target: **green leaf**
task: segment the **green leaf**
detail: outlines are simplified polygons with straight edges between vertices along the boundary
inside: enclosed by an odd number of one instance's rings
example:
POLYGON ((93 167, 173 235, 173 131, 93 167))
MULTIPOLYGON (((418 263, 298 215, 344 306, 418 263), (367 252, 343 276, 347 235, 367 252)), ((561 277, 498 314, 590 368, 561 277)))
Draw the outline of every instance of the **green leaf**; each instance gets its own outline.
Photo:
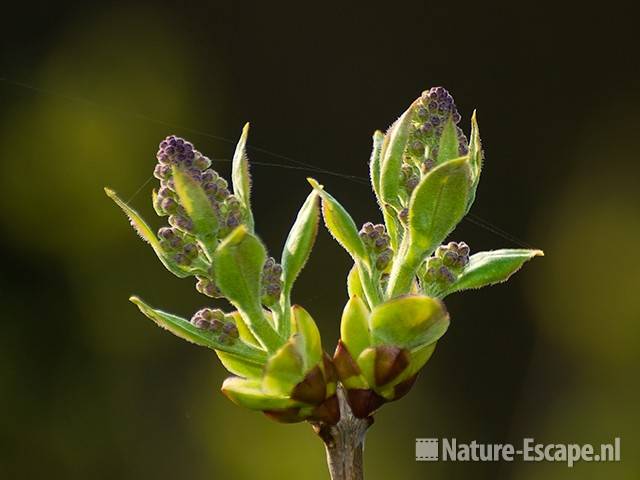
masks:
POLYGON ((250 124, 246 123, 243 129, 241 136, 234 153, 232 164, 232 182, 234 195, 238 198, 245 212, 246 222, 252 232, 255 224, 254 223, 251 207, 250 197, 251 191, 251 180, 249 172, 248 157, 246 150, 246 145, 250 124))
POLYGON ((471 175, 468 157, 464 156, 439 165, 427 174, 413 192, 409 207, 409 236, 405 235, 398 260, 394 261, 389 279, 388 292, 390 298, 409 292, 414 281, 417 269, 426 256, 430 255, 442 242, 460 221, 465 214, 471 183, 471 175))
POLYGON ((342 314, 340 330, 340 337, 351 355, 356 358, 367 348, 371 345, 371 341, 369 327, 369 310, 363 300, 357 296, 352 296, 347 303, 342 314))
POLYGON ((469 193, 471 175, 468 157, 461 157, 440 165, 427 174, 417 187, 411 199, 409 211, 410 251, 421 259, 433 252, 442 242, 461 220, 464 214, 469 193))
POLYGON ((266 353, 263 351, 245 344, 239 341, 229 345, 221 343, 213 332, 200 329, 191 324, 188 320, 169 313, 154 309, 136 296, 131 296, 130 301, 136 305, 142 313, 161 327, 168 330, 175 335, 194 344, 229 353, 242 357, 245 361, 258 365, 262 365, 267 359, 266 353))
POLYGON ((314 190, 309 195, 300 210, 286 240, 282 255, 283 281, 283 292, 289 297, 293 284, 309 258, 318 230, 319 216, 318 193, 314 190))
POLYGON ((175 262, 171 258, 162 247, 156 235, 138 213, 130 207, 111 189, 105 188, 105 193, 119 206, 129 219, 130 223, 139 236, 152 247, 157 256, 168 270, 179 278, 184 278, 192 274, 189 270, 183 268, 175 262))
POLYGON ((323 354, 320 333, 316 324, 311 315, 303 308, 295 304, 292 308, 292 332, 300 336, 298 347, 302 357, 303 363, 303 371, 307 372, 321 361, 323 354))
POLYGON ((301 340, 298 336, 294 335, 274 354, 269 359, 266 365, 263 378, 262 387, 263 391, 273 395, 289 396, 296 385, 304 379, 304 362, 300 352, 300 346, 301 340))
POLYGON ((406 146, 411 130, 414 107, 417 101, 416 99, 411 105, 390 128, 386 135, 381 154, 380 195, 383 203, 387 203, 395 206, 399 205, 400 184, 402 161, 406 146))
POLYGON ((361 377, 365 379, 369 387, 375 387, 376 384, 375 379, 375 365, 376 351, 374 347, 369 347, 362 351, 360 355, 357 357, 356 362, 361 371, 361 377))
POLYGON ((357 262, 359 261, 368 263, 368 256, 363 243, 359 236, 357 227, 352 218, 337 200, 324 190, 322 186, 312 178, 307 180, 320 195, 322 199, 322 208, 324 221, 329 231, 332 235, 352 257, 357 262))
POLYGON ((469 156, 472 169, 472 185, 466 211, 469 211, 475 199, 477 187, 478 186, 483 163, 483 154, 478 124, 477 123, 476 112, 474 110, 471 121, 471 131, 469 147, 469 156))
POLYGON ((238 330, 240 339, 246 343, 257 348, 261 348, 258 341, 251 332, 240 312, 234 311, 228 314, 227 313, 227 318, 234 322, 238 330))
POLYGON ((438 151, 437 163, 441 164, 445 162, 459 157, 459 151, 458 153, 459 144, 457 135, 456 126, 451 115, 449 117, 444 126, 442 134, 440 139, 438 151))
POLYGON ((272 327, 266 318, 261 306, 261 278, 262 270, 266 257, 266 251, 261 241, 247 230, 245 226, 239 226, 221 242, 214 254, 213 262, 216 281, 221 291, 238 310, 242 315, 253 335, 268 351, 273 352, 283 343, 282 339, 272 327))
POLYGON ((216 235, 218 228, 218 222, 217 217, 209 200, 205 192, 199 183, 194 180, 191 176, 175 165, 172 170, 177 196, 178 194, 180 204, 184 207, 188 215, 193 222, 195 229, 195 235, 202 245, 210 260, 217 245, 217 239, 216 235))
POLYGON ((390 300, 374 308, 369 318, 369 322, 372 334, 372 344, 377 345, 390 345, 410 349, 436 342, 446 331, 449 324, 449 316, 442 302, 437 299, 420 295, 408 295, 390 300))
POLYGON ((370 178, 373 190, 380 206, 382 206, 381 187, 380 183, 381 171, 381 153, 383 144, 385 137, 384 133, 380 131, 375 131, 373 137, 373 145, 369 163, 370 171, 370 178))
POLYGON ((243 357, 235 354, 224 352, 220 350, 216 350, 216 353, 223 366, 231 373, 238 376, 251 379, 258 379, 262 378, 264 365, 248 361, 243 357))
POLYGON ((221 390, 229 399, 238 405, 253 410, 282 410, 300 405, 300 404, 286 397, 268 394, 263 391, 261 387, 261 381, 253 379, 246 379, 238 377, 229 377, 223 383, 221 390))
POLYGON ((359 273, 356 264, 351 269, 348 274, 347 281, 347 285, 348 293, 349 297, 357 296, 366 301, 366 296, 361 282, 359 273))
POLYGON ((494 251, 480 252, 475 254, 470 257, 468 264, 457 279, 447 290, 445 295, 451 293, 463 290, 480 288, 486 286, 506 281, 512 275, 521 268, 524 263, 536 256, 542 256, 545 254, 540 250, 516 249, 503 249, 494 251))

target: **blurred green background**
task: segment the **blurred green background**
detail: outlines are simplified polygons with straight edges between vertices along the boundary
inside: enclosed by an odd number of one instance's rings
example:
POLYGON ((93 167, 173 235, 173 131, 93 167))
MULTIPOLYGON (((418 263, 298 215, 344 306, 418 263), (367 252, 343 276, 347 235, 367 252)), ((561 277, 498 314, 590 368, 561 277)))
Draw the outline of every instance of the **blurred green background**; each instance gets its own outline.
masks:
MULTIPOLYGON (((425 3, 359 7, 345 4, 289 7, 203 2, 67 2, 36 5, 25 2, 4 7, 0 72, 0 218, 2 332, 0 336, 0 479, 186 479, 327 478, 322 445, 306 424, 283 426, 232 405, 218 391, 225 372, 211 353, 180 341, 143 318, 126 298, 134 292, 156 305, 186 316, 207 303, 189 281, 170 276, 103 193, 102 186, 112 186, 152 221, 150 176, 158 141, 171 132, 190 138, 224 175, 243 122, 252 121, 249 156, 256 162, 292 165, 291 158, 331 171, 366 178, 371 132, 386 128, 424 88, 444 84, 455 96, 467 133, 470 114, 477 108, 487 159, 473 214, 546 252, 504 285, 448 298, 452 326, 408 398, 383 408, 368 436, 366 454, 367 479, 563 479, 640 478, 640 386, 638 380, 640 333, 639 257, 640 225, 638 130, 637 41, 631 8, 612 4, 575 10, 569 5, 425 3), (415 437, 457 437, 459 441, 518 442, 527 435, 543 442, 607 442, 622 437, 622 463, 565 465, 549 463, 415 463, 415 437)), ((323 232, 293 295, 319 322, 327 351, 334 350, 340 314, 346 296, 347 255, 323 232)), ((307 171, 254 164, 256 227, 273 253, 279 252, 298 208, 308 192, 307 171)), ((313 173, 361 222, 380 219, 367 184, 332 175, 313 173)), ((465 220, 452 236, 477 250, 519 246, 513 240, 465 220)))

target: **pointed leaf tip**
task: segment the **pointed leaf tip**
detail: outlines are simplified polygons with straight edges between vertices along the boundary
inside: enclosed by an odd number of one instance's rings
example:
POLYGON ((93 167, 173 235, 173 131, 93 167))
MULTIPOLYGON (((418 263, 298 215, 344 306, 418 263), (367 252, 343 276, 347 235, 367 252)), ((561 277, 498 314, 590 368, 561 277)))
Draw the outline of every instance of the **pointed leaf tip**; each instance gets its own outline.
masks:
POLYGON ((307 177, 307 180, 308 182, 314 189, 322 191, 324 189, 323 185, 319 184, 315 179, 311 177, 307 177))

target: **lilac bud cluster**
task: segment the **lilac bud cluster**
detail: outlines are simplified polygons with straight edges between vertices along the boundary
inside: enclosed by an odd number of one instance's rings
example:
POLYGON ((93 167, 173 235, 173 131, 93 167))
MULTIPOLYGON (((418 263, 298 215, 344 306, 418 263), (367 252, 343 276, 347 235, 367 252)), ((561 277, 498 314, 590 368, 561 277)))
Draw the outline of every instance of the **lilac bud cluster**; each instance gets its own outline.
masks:
POLYGON ((200 247, 194 242, 190 236, 185 234, 182 230, 175 227, 161 227, 158 232, 159 240, 163 248, 176 264, 183 266, 190 266, 192 263, 201 253, 200 247))
POLYGON ((187 233, 193 233, 195 227, 180 202, 175 190, 173 175, 173 167, 179 167, 185 171, 202 186, 217 216, 220 228, 218 234, 221 239, 242 223, 242 210, 239 200, 230 193, 227 181, 219 176, 217 172, 210 168, 211 160, 196 150, 190 142, 174 135, 170 135, 160 143, 157 155, 158 163, 155 168, 154 175, 160 180, 161 186, 157 193, 154 206, 157 212, 162 215, 169 215, 169 223, 173 227, 187 233))
POLYGON ((194 314, 190 322, 199 329, 210 331, 216 334, 221 343, 229 345, 234 343, 239 337, 239 332, 236 325, 233 321, 227 321, 224 312, 218 309, 203 308, 194 314))
MULTIPOLYGON (((453 98, 444 87, 434 87, 429 90, 423 92, 414 111, 413 123, 405 154, 405 162, 411 164, 419 166, 425 173, 436 165, 440 140, 445 125, 450 117, 457 126, 461 119, 453 98)), ((468 141, 462 130, 456 126, 458 138, 458 153, 465 156, 468 152, 468 141)))
POLYGON ((368 251, 377 270, 381 272, 387 268, 393 257, 393 251, 390 247, 390 238, 386 231, 386 227, 382 224, 375 225, 370 222, 364 223, 359 233, 359 235, 368 251))
POLYGON ((470 250, 467 244, 463 242, 451 242, 437 248, 435 255, 427 259, 425 280, 432 283, 436 283, 442 285, 447 285, 455 282, 457 278, 469 262, 469 254, 470 250))
POLYGON ((262 303, 267 306, 272 305, 278 301, 282 290, 282 282, 281 278, 282 272, 282 266, 276 262, 273 257, 268 257, 265 262, 263 268, 261 280, 262 288, 262 303))

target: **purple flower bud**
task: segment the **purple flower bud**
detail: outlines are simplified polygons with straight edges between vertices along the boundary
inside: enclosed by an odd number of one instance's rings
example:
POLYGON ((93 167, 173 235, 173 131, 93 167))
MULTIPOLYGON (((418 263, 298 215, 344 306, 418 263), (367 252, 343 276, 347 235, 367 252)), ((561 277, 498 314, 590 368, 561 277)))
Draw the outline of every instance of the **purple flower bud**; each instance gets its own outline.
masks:
POLYGON ((437 271, 437 279, 445 283, 453 283, 456 279, 452 272, 445 266, 443 264, 437 271))
MULTIPOLYGON (((193 159, 193 165, 194 167, 200 169, 198 170, 204 171, 209 168, 211 164, 211 160, 207 157, 202 155, 196 155, 193 159)), ((192 156, 195 152, 191 152, 192 156)))
POLYGON ((173 260, 179 265, 183 266, 187 266, 191 264, 191 260, 185 255, 181 253, 177 253, 173 256, 173 260))
POLYGON ((232 322, 228 322, 224 324, 223 328, 223 332, 227 335, 233 339, 235 339, 239 338, 239 332, 236 325, 232 322))
POLYGON ((214 182, 218 179, 218 175, 215 171, 211 169, 207 169, 202 172, 202 176, 201 177, 202 181, 204 184, 212 182, 214 182))
POLYGON ((199 252, 198 246, 196 244, 192 243, 188 243, 183 246, 183 254, 186 256, 190 259, 194 259, 198 256, 199 252))
POLYGON ((174 213, 177 211, 178 205, 176 201, 173 198, 169 197, 165 197, 167 198, 163 198, 160 204, 162 209, 163 210, 168 213, 174 213))
POLYGON ((223 296, 221 292, 213 280, 209 278, 201 276, 196 276, 197 279, 196 288, 197 291, 212 298, 220 298, 223 296))

